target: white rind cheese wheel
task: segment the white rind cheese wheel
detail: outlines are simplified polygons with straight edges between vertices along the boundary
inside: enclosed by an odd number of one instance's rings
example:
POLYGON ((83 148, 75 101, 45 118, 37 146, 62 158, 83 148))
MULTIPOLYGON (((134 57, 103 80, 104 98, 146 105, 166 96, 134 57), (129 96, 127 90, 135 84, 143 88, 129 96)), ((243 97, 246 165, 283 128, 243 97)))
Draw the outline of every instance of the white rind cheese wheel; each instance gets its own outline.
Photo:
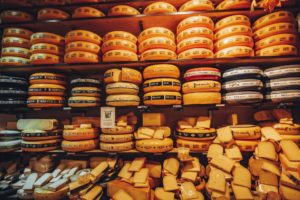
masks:
POLYGON ((185 94, 183 96, 183 104, 186 105, 195 105, 200 104, 198 105, 209 104, 217 104, 221 103, 221 93, 217 92, 199 92, 195 93, 191 93, 185 94))
POLYGON ((130 51, 134 53, 137 53, 137 45, 134 43, 130 41, 122 39, 111 39, 113 40, 106 41, 103 43, 102 48, 102 53, 104 54, 109 51, 114 50, 125 50, 130 51))
POLYGON ((1 12, 1 19, 2 23, 12 23, 23 22, 27 22, 33 20, 33 16, 30 14, 25 12, 13 10, 8 10, 1 12))
POLYGON ((232 58, 249 57, 253 57, 254 55, 254 50, 252 48, 244 46, 235 46, 233 47, 229 47, 217 52, 216 51, 215 57, 218 58, 232 58))
POLYGON ((73 96, 68 99, 68 105, 71 107, 96 107, 100 106, 100 99, 98 97, 86 96, 73 96))
POLYGON ((98 55, 97 54, 81 51, 71 51, 73 52, 66 53, 64 57, 64 62, 69 64, 70 63, 98 63, 99 61, 98 55))
POLYGON ((74 30, 69 32, 65 35, 65 39, 66 43, 68 43, 76 41, 81 41, 90 42, 95 44, 100 45, 102 38, 98 35, 90 31, 84 30, 74 30))
POLYGON ((248 0, 225 0, 221 2, 216 8, 216 10, 227 10, 244 9, 249 9, 251 6, 251 2, 248 0))
POLYGON ((42 9, 38 11, 37 18, 39 20, 44 20, 61 19, 66 19, 70 17, 71 16, 67 13, 61 10, 52 8, 44 8, 46 9, 42 9))
POLYGON ((202 48, 206 49, 213 50, 214 46, 213 45, 213 41, 210 39, 203 37, 191 37, 193 38, 188 38, 183 40, 179 43, 177 45, 177 53, 180 53, 187 50, 195 48, 202 48))
POLYGON ((297 35, 293 34, 280 34, 276 35, 270 36, 259 41, 255 43, 255 50, 257 51, 262 49, 265 48, 277 45, 291 45, 296 46, 298 42, 298 40, 297 35))
POLYGON ((137 140, 136 143, 136 149, 139 151, 149 153, 158 153, 167 152, 173 149, 173 140, 169 138, 165 138, 162 140, 157 139, 153 139, 137 140))
POLYGON ((57 64, 61 62, 59 61, 61 61, 59 56, 53 54, 43 53, 35 53, 37 54, 32 54, 30 57, 30 63, 34 65, 40 65, 57 64))
POLYGON ((103 128, 102 127, 101 132, 105 134, 116 135, 126 134, 130 134, 134 132, 135 128, 132 124, 131 126, 116 126, 113 128, 103 128))
POLYGON ((191 81, 187 82, 182 85, 182 91, 185 95, 187 93, 204 92, 219 92, 221 89, 221 85, 219 82, 210 80, 200 80, 198 81, 191 81))
POLYGON ((232 25, 234 26, 229 26, 222 29, 221 29, 215 33, 215 41, 220 40, 227 37, 238 35, 243 35, 247 36, 252 37, 252 31, 251 27, 244 25, 232 25))
POLYGON ((129 62, 138 61, 138 57, 137 54, 131 51, 123 50, 113 50, 106 52, 103 56, 103 62, 129 62))
MULTIPOLYGON (((101 142, 114 143, 121 143, 133 141, 134 137, 134 135, 132 134, 122 134, 118 135, 104 134, 100 134, 100 140, 101 142)), ((100 147, 101 149, 101 145, 100 143, 100 147)))
POLYGON ((298 53, 297 48, 295 46, 289 45, 275 45, 277 46, 273 46, 265 48, 264 48, 258 51, 256 51, 256 56, 288 56, 297 55, 298 53))
POLYGON ((104 42, 105 41, 107 41, 115 39, 121 39, 129 41, 134 43, 135 45, 137 41, 137 38, 132 34, 128 32, 122 31, 113 31, 108 33, 103 37, 104 42))
POLYGON ((42 43, 48 43, 58 45, 64 45, 64 37, 61 36, 53 33, 43 32, 38 32, 31 35, 31 39, 30 40, 31 44, 42 43))
POLYGON ((218 21, 215 25, 215 31, 217 31, 224 28, 229 27, 227 26, 240 25, 251 26, 250 20, 247 16, 243 15, 233 15, 224 18, 218 21))
POLYGON ((17 37, 27 39, 29 40, 31 36, 34 33, 31 31, 26 29, 14 27, 9 27, 11 28, 5 28, 3 31, 3 36, 2 34, 3 39, 5 37, 17 37))
POLYGON ((31 46, 30 50, 32 54, 40 53, 44 53, 58 55, 63 55, 64 53, 62 48, 58 46, 53 44, 43 43, 36 43, 31 46))
POLYGON ((179 33, 189 28, 196 27, 204 27, 208 28, 212 30, 214 29, 214 23, 211 18, 210 18, 206 16, 194 16, 187 18, 183 20, 178 24, 177 29, 177 34, 181 34, 179 33))
POLYGON ((82 51, 97 54, 100 52, 100 46, 96 44, 90 42, 76 41, 75 42, 71 42, 66 45, 65 49, 66 53, 68 53, 74 51, 82 51))
POLYGON ((117 95, 111 95, 107 96, 106 100, 106 104, 110 106, 138 106, 140 104, 140 100, 139 96, 135 95, 121 94, 117 95))
POLYGON ((69 152, 80 152, 93 150, 97 149, 99 141, 97 140, 92 140, 74 141, 68 141, 64 140, 61 145, 62 149, 63 150, 69 152))
POLYGON ((178 79, 166 78, 158 78, 156 79, 152 79, 148 80, 143 83, 143 89, 145 93, 149 92, 160 91, 174 91, 179 92, 181 88, 181 84, 179 80, 178 79))
POLYGON ((291 23, 283 22, 279 23, 277 23, 269 25, 259 29, 258 30, 254 32, 253 37, 255 40, 256 41, 262 40, 263 39, 267 37, 279 34, 296 34, 296 28, 295 24, 291 23))
POLYGON ((177 35, 177 44, 178 44, 182 41, 189 38, 196 37, 204 37, 213 40, 214 38, 214 33, 211 29, 204 27, 193 27, 195 28, 190 28, 185 30, 181 32, 177 35))
POLYGON ((4 47, 6 48, 2 48, 1 56, 4 57, 8 56, 11 57, 18 57, 27 58, 27 60, 30 56, 30 52, 29 50, 25 48, 15 47, 4 47))
POLYGON ((101 94, 101 90, 99 88, 95 87, 76 87, 72 88, 72 96, 84 96, 95 97, 99 97, 101 94))
POLYGON ((181 104, 182 98, 181 94, 178 92, 171 92, 165 91, 162 91, 158 92, 151 92, 144 94, 143 100, 145 105, 177 105, 181 104))
POLYGON ((132 94, 137 95, 139 91, 139 87, 136 84, 124 82, 118 82, 116 83, 111 83, 106 85, 106 93, 109 94, 132 94))
POLYGON ((100 17, 104 17, 105 15, 104 13, 99 10, 92 7, 83 7, 85 6, 77 8, 73 11, 72 16, 72 18, 87 18, 100 17))
POLYGON ((128 151, 134 149, 134 142, 128 141, 130 142, 114 143, 110 143, 100 142, 100 149, 104 151, 115 152, 128 151))
POLYGON ((63 137, 65 140, 72 141, 78 141, 94 139, 98 137, 98 129, 88 128, 89 129, 80 128, 76 128, 71 130, 65 129, 63 132, 63 137))
POLYGON ((179 12, 194 11, 199 11, 214 10, 214 6, 212 2, 209 0, 191 0, 185 3, 180 7, 179 12))
POLYGON ((5 47, 18 47, 25 48, 29 49, 30 47, 30 42, 29 40, 17 37, 4 37, 2 40, 2 46, 5 47))
POLYGON ((27 107, 32 108, 40 108, 57 107, 62 107, 64 103, 64 98, 59 96, 30 96, 27 101, 27 107))
POLYGON ((17 57, 5 56, 7 57, 1 57, 0 64, 3 66, 11 66, 24 65, 28 65, 30 62, 30 60, 25 58, 17 57))
POLYGON ((168 38, 174 41, 175 40, 175 36, 173 32, 170 30, 166 28, 162 27, 153 27, 146 29, 139 34, 138 38, 138 42, 141 43, 145 40, 150 38, 157 37, 163 37, 168 38))
POLYGON ((178 55, 178 59, 181 60, 187 59, 191 59, 208 58, 213 58, 214 54, 211 50, 202 48, 192 48, 194 49, 190 49, 183 52, 178 55))
POLYGON ((247 36, 243 35, 235 35, 237 36, 233 36, 227 37, 217 41, 215 44, 215 49, 214 47, 215 52, 217 52, 226 48, 236 46, 244 46, 248 47, 253 48, 254 43, 252 37, 247 36))
POLYGON ((177 54, 173 51, 166 49, 151 49, 146 51, 141 54, 141 61, 145 61, 162 60, 175 60, 177 58, 177 54))
POLYGON ((177 147, 184 147, 190 149, 192 151, 199 151, 197 152, 202 151, 200 152, 204 151, 208 151, 209 147, 212 142, 213 141, 193 141, 181 139, 177 139, 176 141, 177 147))
POLYGON ((29 86, 28 90, 28 94, 31 96, 40 96, 38 95, 44 96, 48 96, 46 95, 53 96, 64 96, 66 88, 64 86, 55 84, 33 84, 29 86))
POLYGON ((176 49, 176 45, 174 41, 174 40, 168 38, 162 37, 153 37, 148 39, 147 39, 143 41, 139 44, 139 52, 142 53, 148 50, 153 49, 167 49, 173 51, 177 50, 176 49))
POLYGON ((35 141, 22 141, 21 146, 22 151, 29 152, 40 152, 54 150, 59 148, 61 140, 59 139, 56 139, 54 140, 35 141))
POLYGON ((143 77, 144 79, 159 78, 176 78, 178 79, 180 75, 180 72, 177 66, 169 64, 159 64, 155 65, 148 66, 144 69, 143 73, 143 77))
POLYGON ((129 16, 140 15, 140 12, 136 9, 130 6, 124 5, 119 5, 112 7, 108 12, 108 16, 129 16))

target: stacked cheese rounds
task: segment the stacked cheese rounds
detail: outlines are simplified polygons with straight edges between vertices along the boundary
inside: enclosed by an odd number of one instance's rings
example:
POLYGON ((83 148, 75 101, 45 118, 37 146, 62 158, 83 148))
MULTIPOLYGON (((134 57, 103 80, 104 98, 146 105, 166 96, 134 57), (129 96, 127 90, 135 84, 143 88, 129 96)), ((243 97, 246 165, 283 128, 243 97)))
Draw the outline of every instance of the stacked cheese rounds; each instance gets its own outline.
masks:
POLYGON ((79 7, 74 10, 72 14, 72 18, 90 18, 99 17, 103 17, 106 15, 103 12, 97 9, 96 8, 83 6, 84 7, 79 7))
POLYGON ((240 67, 227 70, 223 73, 223 78, 226 82, 222 85, 224 92, 223 99, 225 103, 232 104, 249 104, 258 103, 263 101, 264 97, 262 93, 263 85, 262 78, 263 80, 263 71, 259 67, 251 66, 246 66, 244 67, 240 67))
POLYGON ((66 46, 65 51, 64 62, 69 64, 76 63, 98 63, 99 59, 98 55, 100 51, 100 46, 102 39, 100 36, 90 31, 84 30, 76 30, 68 32, 65 36, 66 46))
POLYGON ((105 88, 107 96, 106 99, 106 104, 110 106, 136 106, 140 104, 140 99, 138 95, 139 91, 139 85, 141 84, 142 80, 142 76, 140 72, 136 70, 128 68, 123 68, 121 69, 113 69, 107 70, 104 74, 104 83, 106 84, 105 88))
POLYGON ((273 67, 265 70, 264 73, 267 78, 266 84, 266 88, 268 91, 266 98, 268 100, 270 100, 275 103, 284 102, 299 102, 300 100, 300 65, 287 65, 283 66, 273 67))
POLYGON ((25 65, 29 64, 30 52, 30 43, 29 39, 33 33, 27 29, 11 27, 12 28, 5 28, 3 32, 2 40, 2 44, 1 59, 0 64, 4 66, 17 65, 25 65))
POLYGON ((178 59, 182 60, 183 59, 209 58, 213 58, 213 35, 214 23, 211 18, 204 16, 193 16, 185 19, 180 22, 177 27, 177 47, 178 59))
POLYGON ((21 141, 22 141, 20 136, 21 136, 20 132, 17 130, 0 130, 0 152, 7 152, 14 151, 19 149, 21 145, 21 141))
POLYGON ((40 20, 64 20, 69 18, 71 16, 68 13, 62 10, 53 8, 45 8, 40 10, 39 10, 37 14, 37 19, 40 20))
POLYGON ((218 10, 235 10, 246 9, 250 9, 251 5, 251 0, 222 0, 224 1, 220 2, 216 8, 218 10))
POLYGON ((36 73, 32 74, 29 78, 29 81, 30 85, 28 91, 29 96, 30 96, 27 101, 27 106, 30 108, 41 108, 58 107, 62 107, 64 104, 64 98, 67 84, 65 76, 59 74, 44 72, 39 72, 41 73, 36 73))
POLYGON ((217 22, 215 28, 215 45, 214 49, 216 58, 244 57, 250 57, 254 56, 254 52, 253 47, 254 43, 252 37, 251 23, 248 17, 243 15, 234 15, 222 19, 217 22))
POLYGON ((175 59, 177 58, 176 51, 175 37, 173 32, 170 30, 166 28, 160 27, 154 27, 146 29, 145 30, 141 32, 138 38, 139 46, 139 51, 141 58, 140 56, 141 61, 160 60, 170 60, 175 59))
POLYGON ((26 22, 31 21, 33 20, 33 16, 30 14, 26 12, 15 10, 6 10, 1 12, 1 16, 0 16, 2 24, 3 23, 11 23, 26 22))
POLYGON ((221 86, 220 82, 221 75, 220 71, 216 68, 208 67, 201 67, 187 70, 184 76, 185 82, 182 87, 183 95, 183 101, 184 105, 207 104, 216 104, 221 103, 221 92, 220 94, 221 86))
POLYGON ((297 55, 298 53, 297 46, 298 48, 298 39, 295 18, 293 13, 286 11, 280 11, 271 13, 260 18, 254 22, 252 28, 254 32, 255 48, 256 52, 256 56, 280 56, 297 55))
POLYGON ((172 4, 165 2, 154 2, 149 5, 144 9, 143 13, 147 15, 155 14, 159 14, 168 13, 177 12, 177 10, 172 4))
POLYGON ((101 84, 101 83, 98 79, 86 78, 78 78, 72 80, 71 83, 72 90, 71 91, 72 96, 68 99, 68 105, 71 107, 78 107, 76 108, 85 107, 96 107, 100 106, 101 88, 100 90, 101 84))
POLYGON ((126 5, 117 5, 109 9, 108 14, 108 16, 131 16, 138 15, 141 13, 138 10, 133 7, 126 5))
POLYGON ((136 61, 138 60, 137 51, 137 38, 132 34, 128 32, 122 31, 113 31, 106 34, 103 39, 102 51, 103 55, 103 62, 116 62, 125 61, 129 62, 132 61, 136 61))
POLYGON ((48 64, 57 64, 61 62, 64 51, 63 49, 64 47, 64 38, 61 36, 53 33, 45 32, 39 32, 32 34, 30 41, 32 45, 30 51, 31 49, 30 63, 35 65, 48 64))
POLYGON ((98 128, 94 128, 91 124, 83 124, 79 125, 66 125, 64 126, 63 135, 63 140, 61 145, 63 150, 69 152, 78 152, 94 150, 98 147, 99 140, 98 142, 99 131, 98 128))
POLYGON ((209 0, 189 0, 180 7, 179 12, 196 11, 201 11, 214 10, 214 4, 209 0))

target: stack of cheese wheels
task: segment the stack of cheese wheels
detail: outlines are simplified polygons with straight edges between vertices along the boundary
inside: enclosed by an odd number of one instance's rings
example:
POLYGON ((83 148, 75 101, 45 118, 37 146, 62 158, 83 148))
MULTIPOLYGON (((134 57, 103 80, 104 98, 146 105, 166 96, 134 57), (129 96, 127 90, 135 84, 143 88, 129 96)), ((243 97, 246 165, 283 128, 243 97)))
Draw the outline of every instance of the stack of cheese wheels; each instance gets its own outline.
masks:
POLYGON ((100 52, 100 46, 102 39, 99 35, 90 31, 84 30, 75 30, 68 32, 65 36, 65 40, 66 44, 65 51, 64 62, 69 64, 76 63, 98 63, 99 59, 98 55, 100 52))
POLYGON ((141 32, 138 38, 139 46, 139 51, 141 58, 140 56, 141 61, 162 60, 173 60, 177 58, 176 51, 175 37, 173 32, 170 30, 166 28, 162 27, 153 27, 151 28, 145 29, 145 30, 141 32))
POLYGON ((30 38, 31 46, 32 44, 30 51, 31 49, 30 63, 35 65, 48 64, 56 64, 61 63, 64 52, 63 47, 64 49, 64 38, 61 36, 53 33, 45 32, 38 32, 31 35, 31 40, 30 38))
POLYGON ((116 62, 125 61, 129 62, 132 61, 136 61, 138 60, 137 51, 137 38, 132 34, 128 32, 122 31, 114 31, 107 33, 103 38, 102 52, 103 54, 103 62, 116 62))
POLYGON ((263 101, 264 97, 262 93, 263 85, 262 78, 263 80, 263 71, 259 67, 251 66, 247 66, 243 67, 239 67, 227 70, 223 74, 223 78, 225 81, 222 87, 224 91, 223 99, 225 103, 232 104, 249 104, 258 103, 263 101))
POLYGON ((39 10, 37 14, 37 19, 40 20, 64 20, 70 18, 70 15, 66 12, 62 10, 53 8, 45 8, 40 10, 39 10))
POLYGON ((71 107, 96 107, 100 106, 101 88, 101 83, 98 79, 88 78, 79 78, 71 80, 71 84, 72 89, 71 92, 72 96, 68 99, 68 105, 71 107))
POLYGON ((134 140, 133 142, 134 136, 135 126, 137 123, 137 118, 133 112, 130 112, 130 113, 117 117, 115 125, 113 128, 101 128, 100 141, 100 149, 104 151, 113 152, 127 151, 130 150, 134 149, 134 140))
POLYGON ((232 15, 234 16, 229 16, 222 19, 217 22, 215 28, 215 33, 214 37, 215 41, 214 50, 216 59, 217 58, 243 57, 250 57, 254 56, 254 52, 253 47, 254 43, 252 37, 251 23, 248 17, 244 15, 232 15))
POLYGON ((117 5, 109 9, 108 14, 106 15, 111 16, 129 16, 140 15, 140 13, 136 8, 126 5, 117 5))
POLYGON ((21 141, 22 141, 20 136, 21 136, 20 132, 17 130, 0 130, 0 152, 7 152, 14 151, 19 149, 21 145, 21 141))
POLYGON ((256 52, 256 56, 278 56, 297 55, 298 53, 297 46, 298 48, 298 38, 297 34, 296 21, 293 13, 286 11, 279 11, 277 12, 271 13, 260 18, 254 22, 252 28, 254 32, 255 48, 256 52))
POLYGON ((224 0, 220 2, 216 8, 216 10, 235 10, 246 9, 250 9, 252 1, 250 0, 224 0))
POLYGON ((171 135, 171 131, 170 127, 166 126, 166 118, 164 114, 162 113, 143 113, 143 126, 138 129, 134 134, 136 141, 136 149, 139 151, 149 153, 158 153, 165 152, 169 151, 173 149, 173 141, 170 137, 171 135))
POLYGON ((204 16, 193 16, 185 19, 180 22, 177 27, 177 47, 178 59, 182 60, 183 59, 211 58, 214 56, 213 51, 213 35, 214 23, 210 17, 204 16))
POLYGON ((284 102, 299 102, 300 100, 300 65, 287 65, 283 66, 273 67, 265 70, 264 73, 267 78, 266 84, 266 88, 268 92, 265 99, 270 100, 275 103, 284 102))
POLYGON ((64 125, 63 136, 64 141, 63 139, 61 146, 64 151, 71 152, 78 152, 94 150, 98 147, 99 140, 98 142, 99 131, 98 128, 94 128, 91 124, 82 124, 78 125, 64 125))
POLYGON ((30 85, 28 91, 29 97, 27 101, 27 106, 31 108, 41 108, 58 107, 62 107, 64 104, 64 98, 67 84, 65 76, 59 74, 44 72, 39 72, 41 73, 36 73, 32 74, 29 78, 29 81, 30 85))
POLYGON ((166 2, 158 1, 160 2, 156 2, 152 3, 145 8, 143 12, 146 15, 159 14, 170 13, 177 12, 177 9, 171 4, 166 2))
POLYGON ((35 152, 39 152, 53 150, 60 148, 61 138, 61 130, 59 129, 59 125, 57 120, 55 119, 20 119, 17 123, 17 128, 21 131, 22 141, 21 145, 22 151, 35 152))
POLYGON ((209 0, 189 0, 180 7, 179 12, 196 11, 201 11, 214 10, 214 4, 209 0))
POLYGON ((30 52, 30 42, 29 40, 33 32, 30 31, 26 29, 20 28, 10 27, 12 28, 5 28, 3 32, 2 41, 2 45, 1 56, 0 65, 6 66, 15 65, 25 65, 29 64, 30 52))
POLYGON ((106 84, 105 89, 107 95, 106 100, 106 104, 110 106, 138 106, 140 103, 140 97, 138 96, 139 90, 139 85, 141 84, 142 80, 142 74, 138 71, 133 69, 127 68, 123 68, 121 69, 113 69, 107 70, 104 74, 104 83, 106 84))
POLYGON ((15 10, 6 10, 1 12, 1 16, 0 16, 2 24, 3 23, 14 23, 25 22, 32 21, 33 20, 33 16, 30 14, 26 12, 15 10))
POLYGON ((148 66, 144 71, 144 78, 145 80, 143 84, 144 98, 144 105, 174 105, 181 104, 182 97, 180 93, 181 85, 179 78, 179 71, 177 67, 173 65, 165 64, 160 64, 156 65, 148 66), (164 70, 169 72, 171 73, 164 72, 164 70), (157 72, 156 69, 160 69, 157 72), (170 72, 174 71, 173 73, 170 72))
POLYGON ((27 92, 28 84, 26 79, 25 78, 0 75, 0 107, 2 108, 6 108, 10 107, 14 108, 19 107, 24 107, 26 106, 27 92))
POLYGON ((183 105, 208 104, 216 104, 221 103, 221 92, 220 94, 221 86, 220 82, 221 74, 219 69, 210 67, 201 67, 199 68, 195 68, 185 71, 184 78, 185 82, 182 87, 183 95, 183 105))
POLYGON ((101 17, 105 17, 105 14, 101 11, 97 9, 96 8, 83 6, 84 7, 79 7, 74 10, 72 14, 72 18, 90 18, 101 17))

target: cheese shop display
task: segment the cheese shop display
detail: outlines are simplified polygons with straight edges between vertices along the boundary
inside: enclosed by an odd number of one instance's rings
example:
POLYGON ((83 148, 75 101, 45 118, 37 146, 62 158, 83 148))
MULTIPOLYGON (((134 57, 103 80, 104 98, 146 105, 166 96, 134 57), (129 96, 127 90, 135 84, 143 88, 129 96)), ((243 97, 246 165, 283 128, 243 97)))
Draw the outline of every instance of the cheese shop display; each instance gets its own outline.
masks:
POLYGON ((159 2, 152 3, 145 8, 143 12, 144 14, 148 15, 155 14, 159 14, 168 13, 177 12, 177 10, 172 4, 165 2, 161 2, 163 1, 159 2))
POLYGON ((17 130, 0 130, 0 152, 5 152, 14 151, 20 149, 22 140, 21 139, 21 133, 17 130))
POLYGON ((83 7, 79 7, 74 10, 72 14, 72 18, 84 18, 101 17, 105 17, 105 14, 101 11, 95 8, 86 6, 81 6, 83 7))
POLYGON ((69 18, 71 16, 66 12, 64 11, 59 9, 49 8, 44 8, 46 9, 42 9, 38 11, 37 15, 37 19, 40 20, 64 20, 69 18))

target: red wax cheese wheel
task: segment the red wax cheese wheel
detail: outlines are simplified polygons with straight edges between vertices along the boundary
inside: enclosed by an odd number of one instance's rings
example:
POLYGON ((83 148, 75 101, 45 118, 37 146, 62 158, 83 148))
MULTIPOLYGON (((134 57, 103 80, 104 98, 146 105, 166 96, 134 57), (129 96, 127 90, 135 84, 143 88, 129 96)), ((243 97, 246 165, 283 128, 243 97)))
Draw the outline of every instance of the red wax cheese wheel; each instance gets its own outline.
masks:
POLYGON ((122 50, 133 51, 131 52, 135 53, 137 52, 137 48, 136 44, 130 41, 122 39, 112 39, 114 40, 105 41, 102 46, 102 53, 105 53, 111 50, 122 50))
POLYGON ((208 58, 213 58, 214 54, 211 50, 202 48, 194 48, 192 49, 191 49, 184 51, 178 55, 178 59, 181 60, 187 59, 191 59, 208 58))
POLYGON ((155 37, 164 37, 168 38, 172 40, 175 40, 175 36, 173 32, 170 30, 166 28, 162 27, 152 27, 147 29, 146 29, 139 34, 138 41, 140 43, 142 43, 144 40, 155 37))
POLYGON ((33 20, 33 16, 32 15, 22 11, 9 10, 1 12, 1 21, 5 23, 8 23, 25 22, 33 20))
POLYGON ((295 34, 296 32, 296 28, 295 24, 291 23, 281 22, 283 23, 277 23, 269 25, 259 29, 258 30, 254 32, 253 37, 256 41, 258 41, 267 37, 279 34, 295 34))
POLYGON ((30 52, 29 50, 25 48, 13 47, 4 47, 6 48, 2 48, 2 51, 1 56, 4 57, 9 56, 14 57, 18 57, 27 58, 27 60, 30 56, 30 52))
POLYGON ((177 35, 177 43, 179 44, 182 40, 193 37, 204 37, 213 40, 214 38, 214 33, 211 29, 204 27, 193 27, 195 28, 190 28, 185 30, 181 32, 177 35))
POLYGON ((146 51, 141 54, 141 61, 161 60, 175 60, 177 57, 176 53, 174 51, 166 49, 151 49, 146 51))
POLYGON ((66 53, 68 53, 74 51, 82 51, 97 54, 100 52, 100 46, 96 44, 90 42, 76 41, 75 42, 71 42, 66 45, 65 49, 66 53))
POLYGON ((218 58, 232 58, 249 57, 253 57, 254 55, 254 50, 252 48, 244 46, 236 46, 232 47, 229 47, 221 50, 217 52, 216 51, 215 57, 218 58))
POLYGON ((184 75, 185 82, 186 81, 204 80, 218 80, 221 78, 221 74, 220 70, 216 68, 206 67, 201 67, 199 68, 194 68, 186 71, 184 75))
POLYGON ((2 40, 2 46, 5 47, 18 47, 25 48, 29 49, 30 47, 30 42, 29 40, 17 37, 4 37, 2 40))
POLYGON ((67 63, 98 63, 99 61, 98 56, 97 54, 81 51, 73 51, 66 53, 64 57, 64 62, 67 63))
POLYGON ((124 5, 119 5, 112 7, 108 12, 108 16, 129 16, 138 15, 141 13, 138 10, 130 6, 124 5))
POLYGON ((69 32, 65 35, 65 39, 66 43, 69 43, 75 41, 81 41, 90 42, 95 44, 100 45, 102 38, 98 35, 90 31, 84 30, 74 30, 69 32))
POLYGON ((227 37, 217 41, 215 44, 215 49, 214 47, 215 52, 217 52, 226 48, 236 46, 244 46, 252 48, 254 44, 252 37, 247 36, 243 35, 236 35, 238 36, 233 36, 227 37))
POLYGON ((242 25, 249 26, 250 28, 251 24, 250 21, 248 17, 244 15, 233 15, 224 18, 220 20, 215 24, 215 29, 213 30, 217 31, 221 29, 225 28, 229 26, 238 25, 242 25))
POLYGON ((43 32, 38 32, 31 35, 31 41, 30 39, 31 44, 42 43, 48 43, 58 45, 64 45, 64 38, 61 36, 53 33, 43 32))
POLYGON ((189 28, 196 27, 204 27, 208 28, 212 30, 214 29, 214 23, 211 18, 204 16, 194 16, 187 18, 183 20, 178 24, 177 29, 177 34, 181 33, 180 32, 185 30, 189 28))
POLYGON ((66 88, 65 87, 61 85, 51 84, 33 84, 29 86, 28 93, 31 96, 40 96, 38 95, 45 96, 64 96, 66 88))
POLYGON ((73 152, 79 152, 86 151, 95 150, 98 146, 99 141, 97 140, 92 140, 74 141, 69 141, 63 140, 61 146, 62 144, 62 148, 64 151, 73 152))
POLYGON ((43 53, 58 55, 63 55, 64 53, 63 54, 63 50, 62 48, 58 46, 53 44, 43 43, 36 43, 31 46, 30 50, 32 54, 43 53))
POLYGON ((30 63, 36 65, 43 65, 52 64, 56 64, 60 63, 60 59, 61 60, 59 56, 53 54, 43 53, 35 53, 37 54, 32 54, 30 57, 30 63))
POLYGON ((298 53, 297 48, 295 46, 289 45, 275 45, 277 46, 273 46, 265 48, 264 48, 258 51, 256 51, 256 56, 288 56, 297 55, 298 53))
POLYGON ((153 49, 167 49, 173 51, 177 50, 176 49, 176 45, 174 41, 168 38, 162 37, 154 37, 147 39, 140 43, 139 48, 139 52, 142 53, 148 50, 153 49))
POLYGON ((47 72, 38 72, 40 73, 35 73, 30 76, 29 79, 29 83, 32 84, 53 84, 66 85, 66 77, 64 75, 58 74, 47 72))
POLYGON ((61 10, 52 8, 44 8, 46 9, 42 9, 38 11, 37 18, 39 20, 44 20, 61 19, 66 19, 70 17, 71 16, 67 13, 61 10))
POLYGON ((129 61, 127 62, 136 61, 138 60, 138 58, 137 54, 132 52, 133 51, 121 50, 113 50, 106 52, 103 56, 103 62, 122 62, 129 61))
POLYGON ((56 107, 62 107, 64 102, 64 98, 59 96, 32 96, 28 98, 27 102, 27 106, 30 108, 39 108, 56 107))
POLYGON ((280 34, 276 35, 270 36, 259 41, 255 43, 255 47, 256 51, 260 50, 261 49, 277 45, 291 45, 296 46, 298 42, 298 40, 297 35, 293 34, 280 34))
POLYGON ((221 29, 215 33, 215 40, 219 40, 228 37, 238 35, 243 35, 247 36, 252 37, 252 32, 251 27, 244 25, 234 25, 232 26, 226 27, 222 29, 221 29))
POLYGON ((203 37, 195 37, 191 38, 188 38, 184 40, 177 44, 177 53, 180 53, 187 50, 195 48, 203 48, 211 50, 213 50, 213 41, 210 39, 203 37))
POLYGON ((26 29, 14 27, 9 27, 11 28, 5 28, 3 31, 3 37, 2 35, 3 39, 5 37, 17 37, 26 39, 30 39, 30 38, 33 33, 32 31, 26 29))
POLYGON ((219 4, 216 8, 218 10, 226 10, 243 9, 249 9, 251 6, 251 1, 249 0, 225 0, 219 4))
POLYGON ((182 5, 179 10, 180 12, 193 11, 199 11, 210 10, 214 10, 214 8, 213 3, 209 0, 191 0, 187 2, 182 5))
POLYGON ((121 39, 129 41, 134 43, 135 45, 137 41, 137 38, 132 34, 128 32, 122 31, 113 31, 108 33, 103 37, 104 42, 105 41, 107 41, 115 39, 121 39))
POLYGON ((149 5, 144 9, 143 13, 147 15, 152 14, 157 14, 166 13, 177 12, 177 9, 171 4, 164 2, 156 2, 154 3, 153 3, 149 5))
POLYGON ((104 13, 99 10, 92 7, 80 7, 78 8, 77 8, 73 11, 72 18, 85 18, 100 17, 104 17, 105 15, 104 13))
POLYGON ((25 58, 18 57, 4 56, 6 57, 1 57, 0 64, 3 66, 11 66, 24 65, 28 65, 30 62, 30 60, 25 58))

